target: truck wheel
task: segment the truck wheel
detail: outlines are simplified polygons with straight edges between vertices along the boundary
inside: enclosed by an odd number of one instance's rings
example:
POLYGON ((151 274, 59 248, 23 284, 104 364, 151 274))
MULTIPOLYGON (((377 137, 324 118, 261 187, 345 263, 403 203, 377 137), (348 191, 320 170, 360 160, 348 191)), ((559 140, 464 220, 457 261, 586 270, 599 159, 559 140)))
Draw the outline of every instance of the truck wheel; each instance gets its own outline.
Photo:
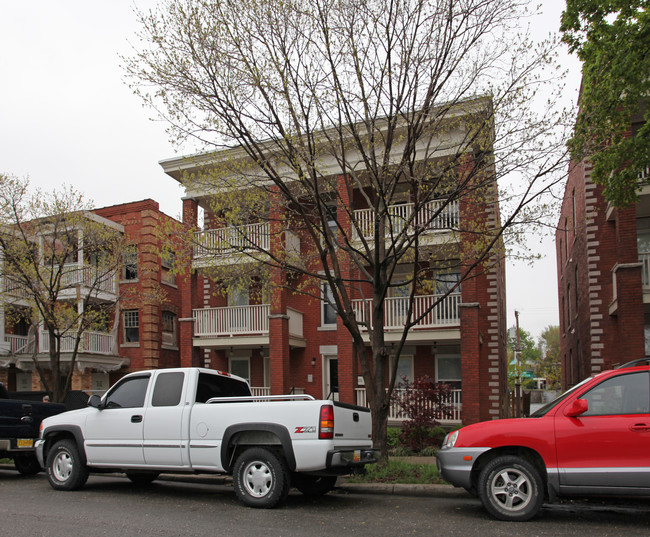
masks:
POLYGON ((53 447, 48 451, 46 466, 46 471, 49 482, 53 489, 69 491, 80 489, 87 481, 89 474, 88 468, 81 460, 78 449, 74 441, 70 439, 64 439, 55 443, 53 447))
POLYGON ((127 472, 126 475, 129 480, 134 484, 138 486, 145 486, 150 484, 159 477, 160 474, 157 472, 127 472))
POLYGON ((321 496, 328 493, 335 487, 337 480, 337 476, 319 476, 300 474, 294 474, 293 479, 293 484, 303 495, 310 496, 321 496))
POLYGON ((479 476, 478 487, 479 496, 483 505, 489 513, 498 519, 509 521, 525 521, 534 517, 540 509, 544 501, 543 482, 537 469, 529 462, 522 458, 515 456, 500 456, 491 461, 484 467, 479 476))
POLYGON ((236 494, 239 500, 247 506, 261 508, 272 508, 285 499, 288 494, 290 486, 289 472, 285 460, 266 448, 253 447, 243 452, 236 461, 233 474, 233 482, 236 494))
POLYGON ((23 475, 27 476, 31 475, 35 475, 41 471, 41 467, 34 453, 21 453, 17 454, 13 457, 15 467, 18 472, 23 475))

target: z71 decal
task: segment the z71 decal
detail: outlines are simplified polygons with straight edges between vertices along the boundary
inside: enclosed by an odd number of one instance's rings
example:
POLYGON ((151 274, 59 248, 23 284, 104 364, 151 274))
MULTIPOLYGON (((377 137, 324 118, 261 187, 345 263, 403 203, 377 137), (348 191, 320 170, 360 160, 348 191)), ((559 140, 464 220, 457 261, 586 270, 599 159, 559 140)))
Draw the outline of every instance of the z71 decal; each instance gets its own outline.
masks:
POLYGON ((297 434, 306 433, 315 433, 316 431, 316 427, 314 426, 304 426, 302 427, 296 427, 294 432, 297 434))

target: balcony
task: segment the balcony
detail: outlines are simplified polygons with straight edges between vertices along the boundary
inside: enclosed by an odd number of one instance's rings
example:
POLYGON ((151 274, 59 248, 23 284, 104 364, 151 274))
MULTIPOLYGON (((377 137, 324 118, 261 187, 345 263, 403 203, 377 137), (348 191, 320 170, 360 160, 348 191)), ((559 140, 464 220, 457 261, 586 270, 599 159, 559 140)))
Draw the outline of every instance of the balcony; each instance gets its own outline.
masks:
MULTIPOLYGON (((443 199, 430 201, 424 205, 417 215, 413 218, 414 203, 409 203, 392 205, 388 207, 388 211, 391 216, 393 234, 399 233, 405 224, 410 222, 408 232, 412 233, 416 228, 425 232, 421 236, 424 240, 426 236, 457 230, 459 223, 459 206, 458 201, 448 201, 443 199)), ((366 239, 370 239, 374 236, 375 214, 373 209, 354 210, 354 217, 362 236, 366 239)), ((390 234, 391 228, 387 226, 386 235, 390 234)), ((426 243, 426 240, 420 242, 426 243)))
MULTIPOLYGON (((112 350, 114 339, 114 335, 107 333, 88 331, 83 333, 80 342, 78 352, 83 353, 106 355, 112 355, 112 350)), ((6 334, 5 341, 9 343, 12 354, 24 354, 32 352, 31 347, 28 336, 22 336, 6 334)), ((39 353, 49 353, 50 348, 49 331, 41 331, 39 335, 39 353)), ((71 336, 64 336, 61 340, 61 353, 70 353, 74 351, 75 338, 71 336)))
MULTIPOLYGON (((68 264, 63 267, 61 279, 61 284, 58 299, 63 300, 73 300, 78 298, 77 287, 85 288, 82 294, 88 293, 92 288, 92 297, 112 301, 117 298, 117 284, 114 272, 108 273, 102 272, 92 265, 68 264)), ((23 283, 7 277, 4 281, 4 290, 7 295, 18 299, 29 300, 32 295, 23 283)))
MULTIPOLYGON (((442 299, 443 295, 426 295, 414 297, 412 319, 424 315, 414 328, 428 329, 460 325, 459 305, 461 301, 461 293, 452 293, 442 299), (433 305, 442 298, 441 303, 433 305)), ((402 297, 387 297, 384 302, 385 330, 403 330, 408 310, 408 298, 402 297)), ((353 300, 353 306, 357 320, 363 322, 371 322, 371 316, 372 300, 353 300)))
MULTIPOLYGON (((461 423, 462 406, 461 397, 463 391, 459 389, 455 389, 450 391, 450 404, 452 409, 450 415, 444 417, 441 415, 437 418, 442 424, 461 423)), ((398 404, 393 400, 391 400, 389 411, 389 420, 400 422, 404 421, 407 417, 403 412, 398 404)), ((356 404, 365 407, 369 407, 367 400, 365 388, 356 388, 356 404)), ((397 389, 394 391, 398 392, 401 391, 397 389)))
MULTIPOLYGON (((269 345, 269 326, 270 304, 261 304, 195 309, 193 313, 195 345, 199 346, 206 345, 217 347, 269 345)), ((290 340, 292 345, 304 346, 303 333, 303 313, 287 307, 290 340)))
POLYGON ((270 245, 270 232, 269 223, 258 223, 241 226, 225 227, 195 233, 195 244, 193 254, 193 264, 195 268, 216 265, 235 264, 251 260, 247 254, 262 250, 268 252, 270 245))

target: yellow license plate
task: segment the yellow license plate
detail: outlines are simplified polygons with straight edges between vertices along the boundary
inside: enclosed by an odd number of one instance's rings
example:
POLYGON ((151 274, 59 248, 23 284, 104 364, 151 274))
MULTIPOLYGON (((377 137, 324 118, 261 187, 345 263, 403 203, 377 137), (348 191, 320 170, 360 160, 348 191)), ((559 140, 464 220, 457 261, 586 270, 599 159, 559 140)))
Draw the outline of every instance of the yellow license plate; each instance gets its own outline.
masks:
POLYGON ((32 448, 33 446, 33 439, 17 439, 17 447, 20 448, 32 448))

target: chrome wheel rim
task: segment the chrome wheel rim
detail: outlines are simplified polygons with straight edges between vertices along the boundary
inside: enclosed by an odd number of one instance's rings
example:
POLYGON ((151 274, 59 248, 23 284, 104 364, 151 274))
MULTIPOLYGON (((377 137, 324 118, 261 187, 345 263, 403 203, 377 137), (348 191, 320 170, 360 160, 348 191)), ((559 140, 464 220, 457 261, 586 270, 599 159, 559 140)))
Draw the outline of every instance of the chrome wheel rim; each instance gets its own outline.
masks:
POLYGON ((252 496, 257 498, 261 498, 267 495, 271 491, 273 484, 273 476, 271 470, 268 465, 260 461, 256 461, 248 463, 243 471, 243 482, 248 493, 252 496))
POLYGON ((490 493, 495 503, 505 510, 514 512, 522 510, 532 501, 531 481, 526 474, 515 468, 506 468, 494 474, 490 481, 490 493))
POLYGON ((55 478, 59 481, 66 481, 70 476, 72 472, 73 468, 73 459, 67 451, 60 451, 56 456, 53 462, 52 467, 52 471, 55 478))

